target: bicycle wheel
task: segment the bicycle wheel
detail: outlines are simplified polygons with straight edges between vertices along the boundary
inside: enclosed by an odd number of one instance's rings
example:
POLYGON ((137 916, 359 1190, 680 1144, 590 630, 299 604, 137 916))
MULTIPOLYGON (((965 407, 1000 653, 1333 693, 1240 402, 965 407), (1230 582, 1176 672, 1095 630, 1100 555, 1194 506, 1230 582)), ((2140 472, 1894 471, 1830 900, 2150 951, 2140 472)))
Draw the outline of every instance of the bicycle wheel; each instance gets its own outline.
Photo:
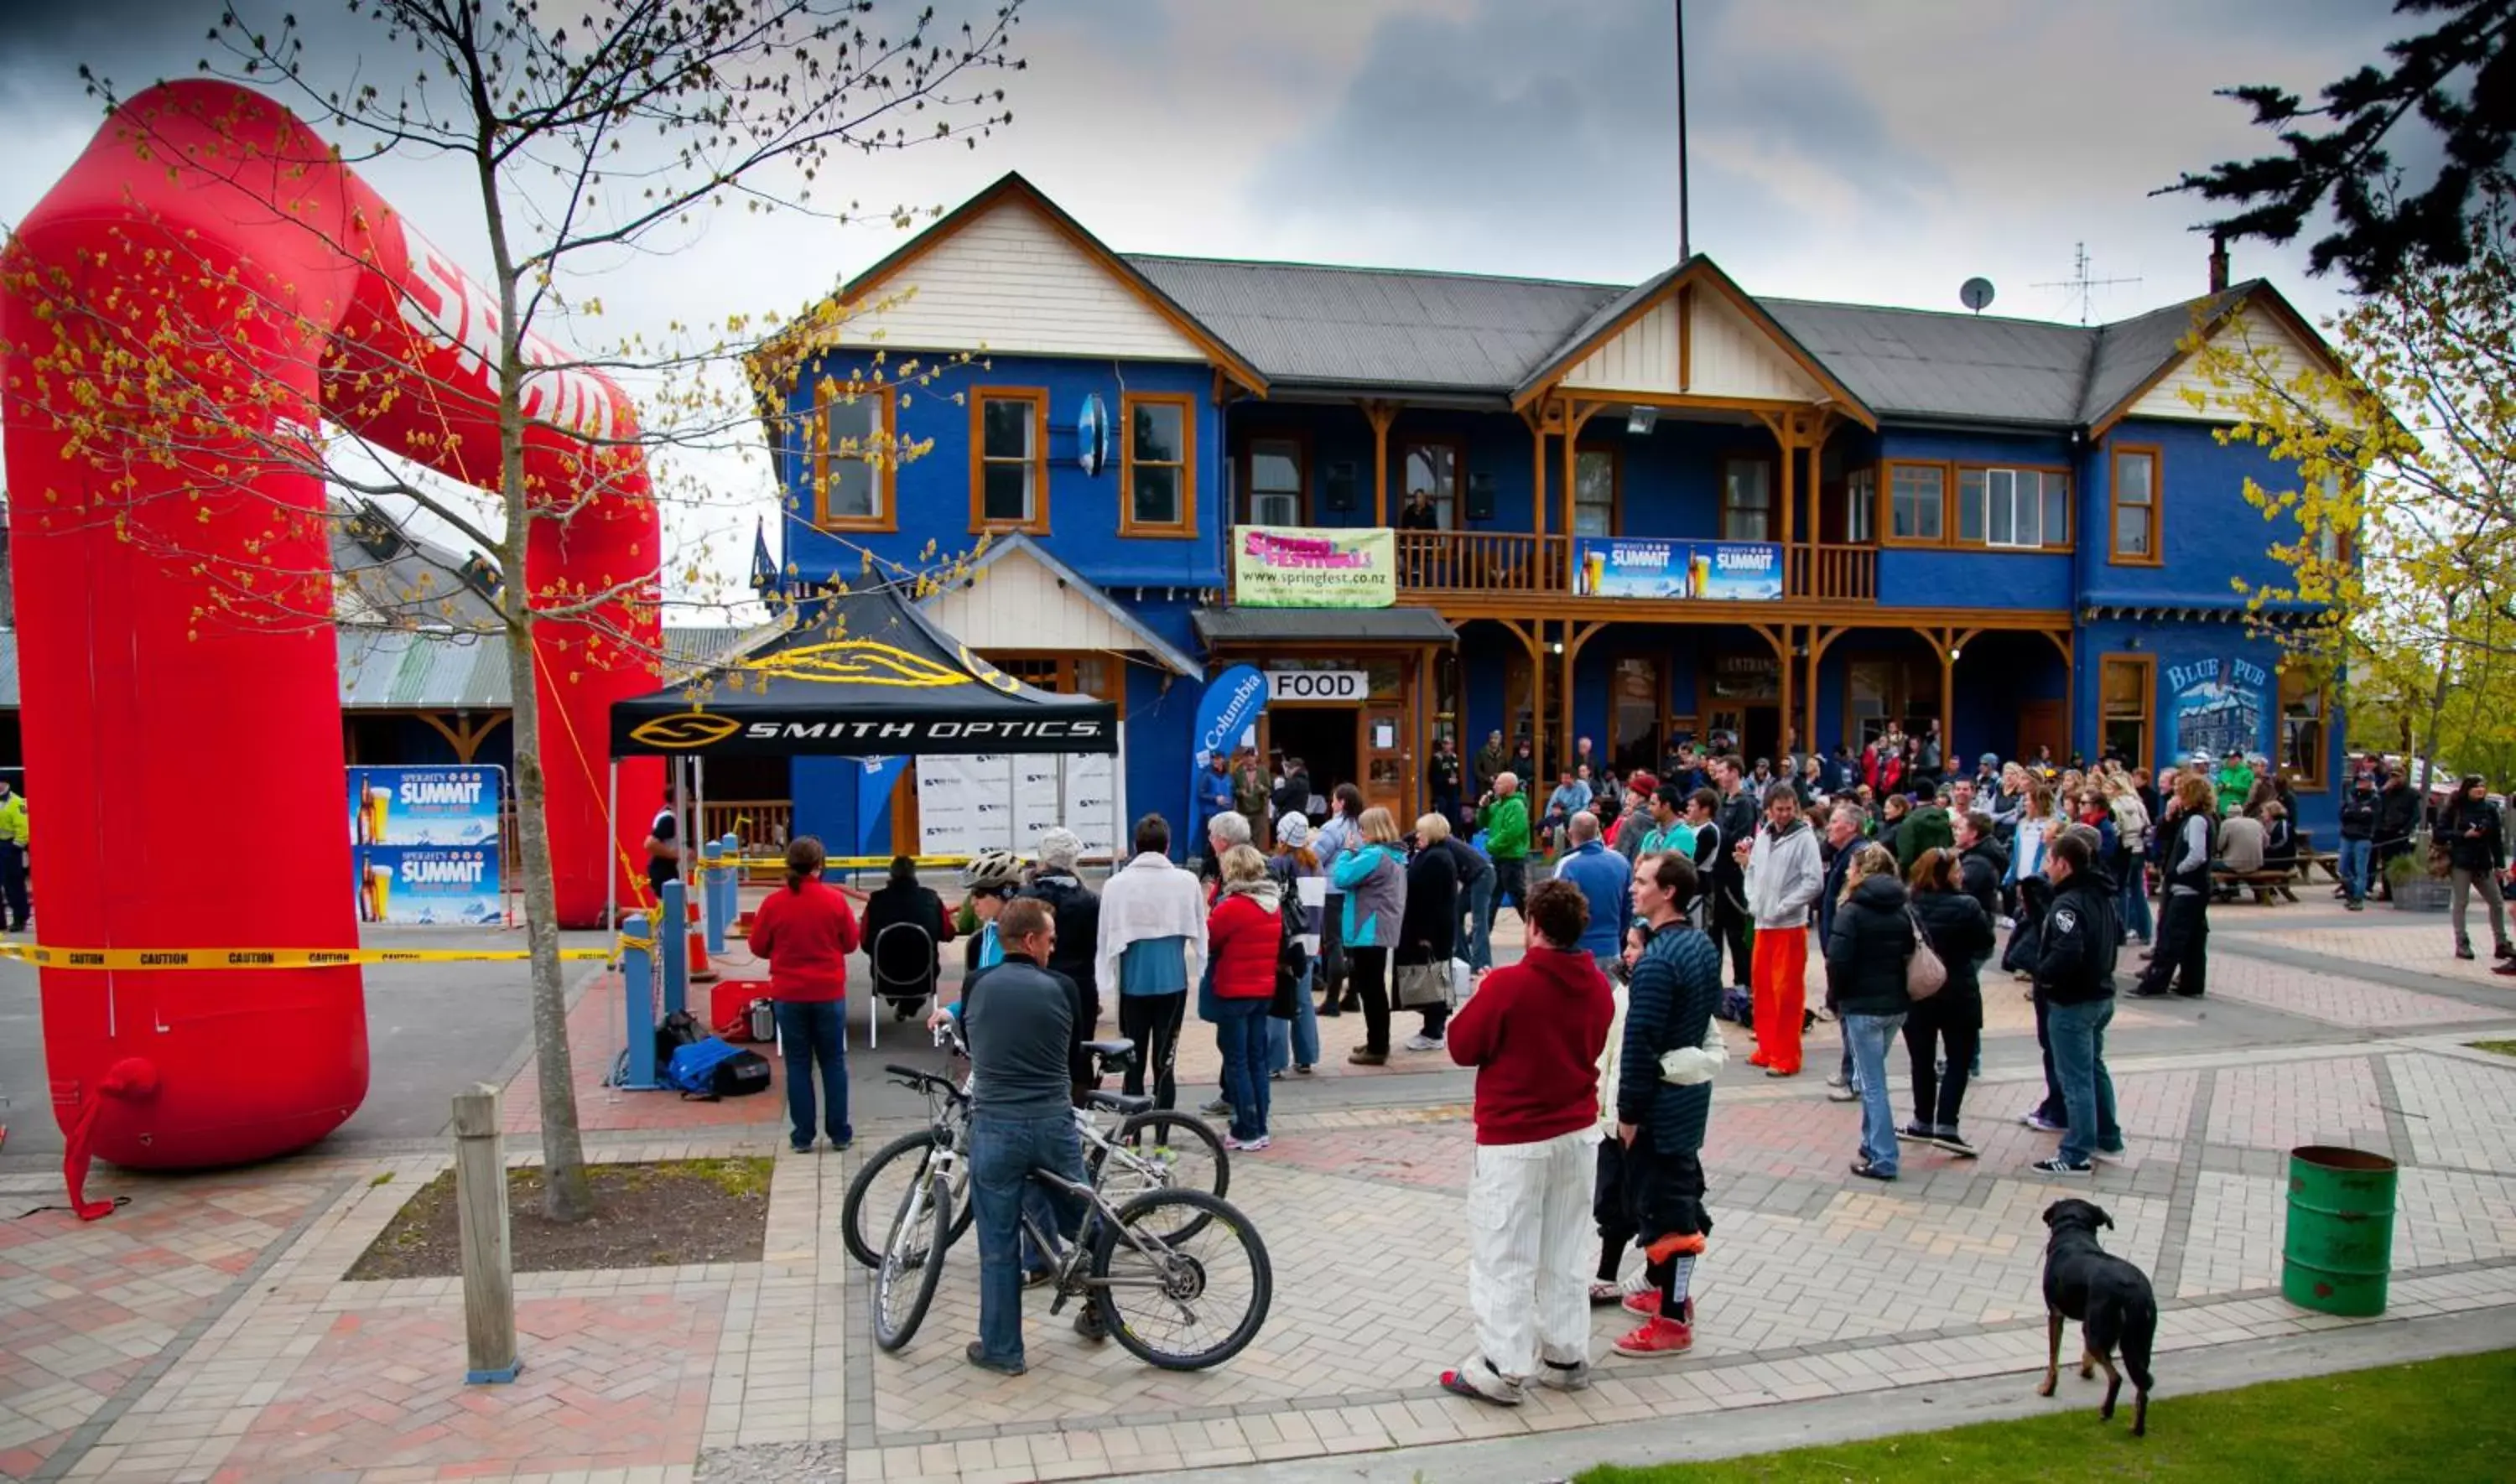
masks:
MULTIPOLYGON (((902 1136, 882 1147, 866 1160, 850 1182, 842 1208, 842 1236, 849 1256, 869 1268, 878 1266, 890 1223, 897 1219, 908 1192, 928 1169, 939 1134, 932 1129, 902 1136)), ((956 1165, 950 1193, 952 1214, 946 1245, 960 1240, 975 1216, 969 1197, 969 1166, 965 1160, 956 1165)))
POLYGON ((876 1342, 885 1351, 897 1351, 914 1335, 929 1307, 939 1283, 948 1242, 944 1216, 944 1179, 931 1168, 912 1185, 889 1235, 873 1279, 873 1324, 876 1342))
POLYGON ((1237 1353, 1260 1332, 1272 1300, 1272 1269, 1264 1245, 1245 1216, 1230 1203, 1201 1191, 1173 1189, 1141 1195, 1117 1210, 1114 1221, 1100 1222, 1092 1257, 1093 1299, 1111 1336, 1137 1357, 1160 1369, 1188 1371, 1213 1367, 1237 1353), (1182 1239, 1166 1233, 1189 1223, 1183 1208, 1195 1208, 1196 1236, 1182 1239))
MULTIPOLYGON (((1087 1143, 1087 1169, 1093 1183, 1112 1207, 1123 1207, 1138 1196, 1165 1189, 1196 1190, 1220 1198, 1229 1190, 1229 1158, 1220 1137, 1208 1124, 1191 1114, 1165 1110, 1141 1113, 1125 1119, 1105 1144, 1087 1143)), ((1163 1215, 1182 1223, 1176 1230, 1164 1229, 1165 1238, 1183 1239, 1195 1235, 1208 1218, 1203 1210, 1172 1209, 1163 1215)))

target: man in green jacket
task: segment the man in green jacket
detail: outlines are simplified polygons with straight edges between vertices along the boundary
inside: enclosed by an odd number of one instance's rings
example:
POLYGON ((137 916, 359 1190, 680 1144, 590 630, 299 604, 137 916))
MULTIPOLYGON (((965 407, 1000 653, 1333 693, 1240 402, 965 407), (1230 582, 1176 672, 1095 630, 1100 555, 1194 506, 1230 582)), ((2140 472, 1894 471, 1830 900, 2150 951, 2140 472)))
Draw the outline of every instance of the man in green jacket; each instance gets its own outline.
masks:
POLYGON ((1902 823, 1892 844, 1901 874, 1909 874, 1914 863, 1925 850, 1935 848, 1954 850, 1953 825, 1948 807, 1933 801, 1916 806, 1902 823))
POLYGON ((30 916, 27 864, 30 837, 25 799, 15 792, 9 780, 0 777, 0 931, 15 933, 27 928, 30 916))
POLYGON ((2254 771, 2241 753, 2232 752, 2219 766, 2213 778, 2219 813, 2224 817, 2233 814, 2243 807, 2256 782, 2254 771))
POLYGON ((1493 865, 1495 880, 1486 924, 1489 929, 1492 913, 1499 911, 1506 893, 1525 917, 1527 895, 1526 863, 1531 839, 1528 799, 1520 790, 1520 780, 1508 770, 1495 774, 1489 789, 1480 799, 1477 815, 1479 831, 1485 836, 1485 848, 1493 865))

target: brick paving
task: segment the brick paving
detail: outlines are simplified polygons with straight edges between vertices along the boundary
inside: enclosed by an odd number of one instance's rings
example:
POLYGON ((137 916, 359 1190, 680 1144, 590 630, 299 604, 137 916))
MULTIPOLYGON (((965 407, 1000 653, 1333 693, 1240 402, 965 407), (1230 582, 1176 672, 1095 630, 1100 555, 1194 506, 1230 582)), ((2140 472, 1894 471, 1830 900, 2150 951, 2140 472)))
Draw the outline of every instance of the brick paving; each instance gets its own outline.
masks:
MULTIPOLYGON (((1974 1162, 1909 1146, 1894 1186, 1850 1178, 1859 1109, 1824 1097, 1834 1032, 1817 1027, 1807 1077, 1774 1083, 1745 1067, 1742 1035, 1718 1088, 1706 1162, 1718 1229, 1698 1275, 1700 1340, 1689 1356, 1644 1363, 1604 1357, 1624 1316, 1596 1317, 1600 1384, 1501 1413, 1445 1396, 1432 1382, 1469 1347, 1461 1203, 1471 1157, 1470 1078, 1438 1053, 1400 1053, 1387 1070, 1346 1066, 1361 1017, 1327 1019, 1321 1072, 1279 1085, 1274 1150, 1236 1159, 1231 1195, 1265 1235, 1276 1278, 1270 1321, 1248 1350, 1216 1372, 1167 1374, 1082 1340, 1027 1294, 1029 1375, 1011 1381, 973 1371, 959 1353, 976 1329, 976 1250, 957 1246, 924 1329, 896 1355, 871 1345, 867 1282, 837 1242, 838 1208, 858 1155, 784 1153, 776 1096, 707 1105, 599 1087, 619 1038, 617 986, 594 985, 570 1017, 582 1113, 606 1160, 777 1149, 762 1261, 519 1278, 525 1372, 509 1387, 463 1387, 461 1293, 451 1279, 349 1284, 340 1276, 446 1152, 299 1158, 255 1171, 182 1178, 101 1174, 132 1206, 91 1226, 51 1212, 0 1226, 0 1477, 152 1481, 335 1479, 386 1484, 480 1477, 587 1484, 928 1479, 965 1484, 1264 1463, 1530 1433, 1561 1433, 1565 1472, 1581 1465, 1585 1430, 1635 1421, 1991 1376, 2041 1367, 2041 1207, 2061 1193, 2085 1193, 2114 1215, 2109 1246, 2150 1269, 2166 1298, 2161 1352, 2335 1327, 2277 1298, 2289 1147, 2341 1141, 2403 1161, 2391 1319, 2516 1308, 2516 1066, 2456 1044, 2516 1025, 2516 994, 2448 958, 2443 923, 2344 916, 2312 899, 2298 907, 2215 913, 2213 1000, 2122 1003, 2111 1040, 2127 1158, 2086 1181, 2048 1181, 2027 1168, 2054 1143, 2015 1120, 2040 1093, 2028 1003, 2003 975, 1987 985, 1986 1073, 1967 1097, 1974 1162)), ((871 1058, 852 1047, 861 1152, 905 1128, 914 1103, 888 1093, 872 1062, 936 1057, 909 1027, 871 1058)), ((1211 1088, 1212 1036, 1192 1026, 1181 1055, 1183 1095, 1211 1088)), ((530 1068, 507 1088, 509 1129, 529 1135, 536 1123, 530 1068)), ((50 1175, 0 1173, 0 1199, 54 1199, 50 1175)), ((1900 1118, 1910 1101, 1900 1055, 1890 1074, 1900 1118)))

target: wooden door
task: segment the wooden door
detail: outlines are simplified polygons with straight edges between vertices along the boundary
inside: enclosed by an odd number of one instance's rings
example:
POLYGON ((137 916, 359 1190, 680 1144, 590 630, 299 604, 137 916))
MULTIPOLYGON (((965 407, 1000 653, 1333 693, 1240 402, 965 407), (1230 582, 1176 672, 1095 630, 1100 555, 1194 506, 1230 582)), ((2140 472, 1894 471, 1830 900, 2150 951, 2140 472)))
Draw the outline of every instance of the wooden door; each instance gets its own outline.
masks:
POLYGON ((1404 833, 1412 822, 1413 791, 1408 707, 1395 702, 1375 702, 1357 709, 1357 756, 1361 760, 1362 789, 1368 805, 1389 808, 1404 833))
POLYGON ((2069 755, 2069 728, 2065 701, 2057 699, 2023 701, 2019 703, 2017 759, 2021 761, 2035 758, 2039 746, 2049 747, 2056 763, 2067 762, 2069 755))

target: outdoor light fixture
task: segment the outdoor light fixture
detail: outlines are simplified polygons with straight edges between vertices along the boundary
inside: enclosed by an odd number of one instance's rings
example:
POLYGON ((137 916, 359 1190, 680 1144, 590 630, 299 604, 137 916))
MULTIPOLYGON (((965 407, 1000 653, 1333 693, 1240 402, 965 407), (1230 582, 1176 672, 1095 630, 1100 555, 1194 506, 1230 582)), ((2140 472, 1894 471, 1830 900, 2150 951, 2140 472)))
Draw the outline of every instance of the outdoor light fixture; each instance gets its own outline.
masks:
POLYGON ((1550 651, 1553 655, 1560 656, 1564 653, 1564 644, 1560 641, 1551 641, 1550 646, 1550 651))
POLYGON ((1950 658, 1952 663, 1961 657, 1961 648, 1956 646, 1951 646, 1950 653, 1950 658))
POLYGON ((1630 408, 1626 430, 1629 434, 1641 435, 1653 433, 1657 417, 1657 408, 1650 405, 1636 404, 1630 408))

